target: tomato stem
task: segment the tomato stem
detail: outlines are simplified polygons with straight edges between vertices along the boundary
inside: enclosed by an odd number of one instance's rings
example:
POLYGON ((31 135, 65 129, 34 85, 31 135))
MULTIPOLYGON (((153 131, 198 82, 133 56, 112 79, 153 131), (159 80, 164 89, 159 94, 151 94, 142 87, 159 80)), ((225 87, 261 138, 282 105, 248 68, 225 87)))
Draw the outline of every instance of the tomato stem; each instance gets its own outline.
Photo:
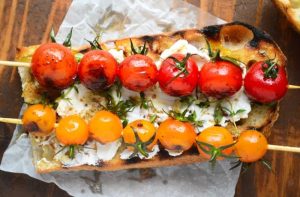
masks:
POLYGON ((265 61, 263 65, 262 63, 262 69, 264 73, 264 77, 267 78, 276 79, 278 74, 279 68, 278 70, 277 62, 271 59, 269 59, 265 61))
POLYGON ((74 159, 75 155, 75 146, 74 145, 70 145, 69 148, 69 158, 74 159))

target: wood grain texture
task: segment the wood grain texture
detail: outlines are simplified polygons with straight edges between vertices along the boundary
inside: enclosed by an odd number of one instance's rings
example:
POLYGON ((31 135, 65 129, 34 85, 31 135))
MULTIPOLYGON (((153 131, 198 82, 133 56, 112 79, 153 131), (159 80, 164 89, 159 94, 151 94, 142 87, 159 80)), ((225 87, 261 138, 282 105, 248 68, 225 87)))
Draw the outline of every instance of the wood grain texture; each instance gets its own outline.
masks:
MULTIPOLYGON (((59 27, 72 0, 66 0, 62 1, 56 0, 0 0, 0 47, 0 59, 6 59, 11 60, 15 57, 16 48, 22 45, 30 45, 45 42, 49 39, 48 34, 52 25, 56 31, 59 27)), ((300 47, 300 35, 295 32, 289 25, 284 16, 280 14, 269 0, 186 0, 189 2, 227 21, 238 20, 260 27, 271 34, 287 56, 288 60, 288 66, 289 80, 291 84, 300 84, 300 68, 298 59, 300 47)), ((300 155, 290 153, 276 152, 268 152, 266 157, 273 165, 274 173, 270 173, 261 164, 255 164, 245 173, 241 175, 236 190, 236 196, 251 197, 256 196, 289 197, 300 196, 299 166, 300 160, 300 155)), ((272 134, 269 139, 269 143, 294 146, 300 146, 300 112, 300 92, 295 90, 290 90, 281 104, 280 118, 273 128, 272 134)), ((8 196, 12 197, 19 196, 46 196, 50 197, 63 196, 69 196, 67 193, 59 189, 56 185, 44 183, 21 174, 14 174, 0 171, 0 196, 8 196)), ((20 109, 22 103, 19 77, 13 69, 9 68, 0 67, 0 116, 16 117, 20 109)), ((11 138, 14 129, 14 125, 0 123, 0 159, 11 138)))

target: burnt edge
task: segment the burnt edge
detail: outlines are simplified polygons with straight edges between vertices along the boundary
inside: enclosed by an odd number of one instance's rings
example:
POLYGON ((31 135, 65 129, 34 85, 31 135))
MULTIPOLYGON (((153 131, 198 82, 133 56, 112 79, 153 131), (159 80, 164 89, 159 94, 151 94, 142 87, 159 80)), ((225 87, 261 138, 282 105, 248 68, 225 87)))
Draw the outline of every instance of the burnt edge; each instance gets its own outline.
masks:
POLYGON ((257 48, 259 44, 260 41, 264 41, 270 43, 275 44, 274 40, 273 39, 268 33, 248 24, 238 21, 233 21, 235 22, 228 23, 221 25, 214 25, 205 27, 200 30, 200 33, 202 33, 206 36, 210 38, 215 40, 219 38, 219 33, 222 27, 226 26, 237 25, 241 25, 252 31, 254 37, 249 43, 251 47, 257 48))

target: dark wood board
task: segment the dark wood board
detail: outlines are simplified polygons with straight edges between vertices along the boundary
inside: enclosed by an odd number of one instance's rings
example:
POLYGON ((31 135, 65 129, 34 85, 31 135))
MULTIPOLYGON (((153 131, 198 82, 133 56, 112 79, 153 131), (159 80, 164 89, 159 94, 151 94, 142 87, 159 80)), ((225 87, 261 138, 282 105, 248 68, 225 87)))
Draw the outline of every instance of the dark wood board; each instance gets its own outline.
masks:
MULTIPOLYGON (((51 28, 58 29, 71 3, 71 0, 0 0, 0 59, 13 60, 18 47, 46 42, 51 28)), ((290 84, 300 84, 300 65, 298 59, 300 52, 300 34, 296 33, 286 20, 269 0, 196 0, 189 0, 187 1, 227 21, 239 20, 256 26, 270 33, 285 53, 288 59, 288 71, 290 84)), ((265 196, 280 197, 287 196, 292 197, 300 196, 299 166, 300 160, 300 155, 297 154, 269 151, 265 157, 273 164, 274 173, 271 173, 259 164, 255 164, 245 173, 240 176, 236 191, 236 197, 265 196)), ((280 118, 276 123, 269 138, 269 142, 273 144, 296 146, 300 146, 300 91, 290 90, 284 99, 281 104, 280 118)), ((70 196, 53 184, 48 184, 31 178, 26 175, 9 173, 0 171, 0 196, 46 196, 50 197, 59 196, 70 196)), ((17 117, 22 103, 19 77, 15 69, 3 67, 0 67, 0 116, 11 117, 17 117)), ((7 124, 0 123, 0 159, 9 143, 15 126, 7 124)))

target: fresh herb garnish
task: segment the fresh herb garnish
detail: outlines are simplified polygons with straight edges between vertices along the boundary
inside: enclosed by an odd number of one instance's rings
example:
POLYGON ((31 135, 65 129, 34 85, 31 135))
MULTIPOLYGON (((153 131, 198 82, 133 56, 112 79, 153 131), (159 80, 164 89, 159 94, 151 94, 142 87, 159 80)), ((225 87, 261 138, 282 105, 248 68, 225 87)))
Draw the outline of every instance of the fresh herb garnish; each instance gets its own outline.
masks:
POLYGON ((172 56, 171 56, 166 59, 171 59, 173 60, 175 64, 174 65, 179 71, 168 83, 168 84, 175 80, 176 79, 182 74, 186 75, 185 76, 189 74, 188 69, 187 71, 187 67, 186 65, 189 58, 195 54, 186 53, 188 54, 184 57, 182 61, 181 61, 176 58, 172 56))
POLYGON ((84 39, 88 42, 89 42, 90 45, 92 50, 93 50, 97 49, 102 50, 102 48, 100 44, 99 43, 100 37, 101 39, 101 34, 97 34, 95 38, 94 37, 93 41, 88 41, 90 40, 84 39))
POLYGON ((71 47, 71 41, 73 29, 73 26, 70 31, 67 35, 65 41, 64 39, 63 45, 67 47, 71 47))
POLYGON ((129 156, 129 160, 130 159, 136 156, 137 156, 138 153, 140 153, 145 157, 147 158, 149 155, 147 151, 147 146, 151 144, 154 140, 156 135, 155 134, 146 142, 142 142, 135 127, 131 127, 134 133, 135 137, 135 143, 133 144, 125 143, 125 146, 129 147, 133 147, 134 149, 133 153, 129 156))
POLYGON ((53 27, 52 27, 50 32, 50 36, 51 42, 56 43, 55 34, 53 27))
MULTIPOLYGON (((243 162, 239 160, 236 161, 232 162, 231 161, 232 167, 228 170, 232 170, 242 165, 242 169, 241 172, 242 174, 246 172, 253 163, 254 162, 250 163, 243 162)), ((269 171, 273 172, 272 166, 270 162, 262 158, 263 159, 257 160, 266 167, 269 171)))
POLYGON ((214 110, 214 120, 217 125, 219 125, 224 115, 223 108, 222 110, 221 102, 218 102, 216 105, 215 109, 214 110))
POLYGON ((135 47, 131 39, 130 38, 131 53, 133 54, 137 54, 146 55, 148 52, 148 48, 146 46, 146 40, 143 45, 143 46, 136 47, 138 48, 136 49, 135 47))
POLYGON ((240 68, 240 63, 242 63, 242 62, 232 57, 226 56, 221 56, 220 54, 220 50, 218 49, 215 51, 213 51, 209 42, 207 39, 205 39, 208 51, 209 56, 211 61, 223 60, 224 61, 230 62, 240 68))
POLYGON ((172 110, 171 110, 168 112, 167 112, 163 110, 167 115, 173 118, 182 122, 189 122, 194 125, 194 126, 199 127, 203 126, 203 122, 202 121, 198 121, 197 118, 196 112, 194 111, 189 110, 189 105, 183 112, 179 112, 172 110))
MULTIPOLYGON (((73 26, 70 30, 70 31, 67 35, 65 41, 64 39, 63 45, 67 47, 71 47, 71 41, 73 29, 73 26)), ((57 43, 55 36, 55 33, 53 27, 52 27, 50 32, 50 36, 51 42, 56 43, 57 43)))
POLYGON ((76 84, 72 84, 70 87, 63 91, 62 91, 61 95, 57 98, 56 97, 55 102, 57 105, 59 101, 64 100, 68 102, 69 102, 70 105, 72 105, 71 100, 71 98, 67 97, 70 92, 74 89, 77 94, 79 93, 78 86, 77 88, 76 84))
POLYGON ((236 144, 236 142, 231 144, 226 145, 219 147, 218 148, 210 144, 203 142, 197 141, 196 139, 197 146, 205 153, 211 156, 209 162, 211 162, 213 166, 214 166, 218 157, 231 158, 231 159, 235 158, 239 158, 236 156, 232 155, 228 155, 221 153, 226 149, 232 147, 236 144))

